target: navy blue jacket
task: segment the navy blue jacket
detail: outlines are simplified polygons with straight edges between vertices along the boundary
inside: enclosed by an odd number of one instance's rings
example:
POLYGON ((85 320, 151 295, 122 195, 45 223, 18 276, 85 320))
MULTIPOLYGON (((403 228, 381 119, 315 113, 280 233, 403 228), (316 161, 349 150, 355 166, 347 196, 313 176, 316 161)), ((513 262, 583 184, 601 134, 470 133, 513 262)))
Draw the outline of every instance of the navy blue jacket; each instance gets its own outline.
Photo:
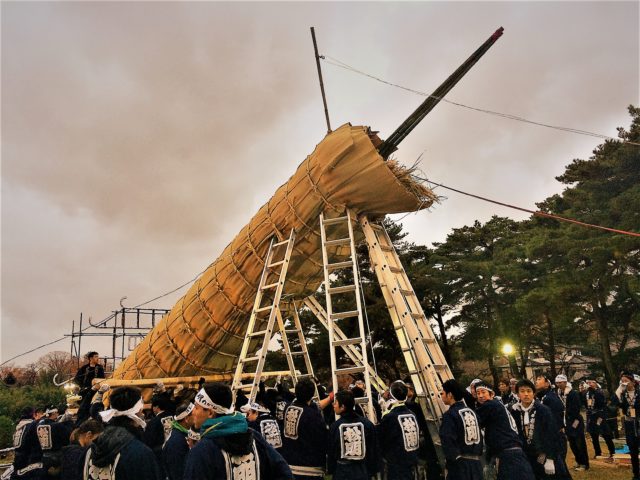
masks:
POLYGON ((517 426, 513 418, 503 403, 499 400, 494 398, 482 404, 477 408, 476 412, 481 428, 484 428, 484 440, 487 447, 487 456, 492 457, 497 456, 505 450, 517 447, 522 447, 522 442, 518 434, 517 426))
POLYGON ((240 479, 243 468, 254 467, 259 468, 259 475, 255 480, 289 480, 294 478, 290 469, 280 454, 273 449, 259 434, 250 428, 246 433, 229 435, 228 437, 214 438, 205 436, 191 449, 187 458, 183 480, 230 480, 234 478, 233 471, 240 479), (233 436, 243 442, 251 442, 250 447, 251 451, 248 455, 240 456, 233 456, 223 449, 224 443, 223 439, 228 439, 233 436), (229 469, 230 475, 226 474, 229 469))
POLYGON ((394 406, 384 415, 377 427, 377 434, 382 455, 388 464, 396 464, 408 467, 415 466, 418 461, 419 433, 420 435, 418 422, 415 416, 402 402, 394 406))
POLYGON ((19 423, 14 434, 14 460, 13 465, 16 472, 27 467, 31 464, 40 462, 42 458, 42 453, 36 431, 36 427, 39 421, 23 419, 19 423))
POLYGON ((624 424, 627 435, 632 433, 637 436, 640 429, 639 417, 640 413, 640 393, 636 383, 635 398, 631 402, 626 389, 621 393, 619 398, 616 393, 613 397, 613 403, 619 407, 624 416, 624 424), (630 413, 635 413, 635 418, 630 413), (633 412, 630 410, 632 409, 636 410, 633 412))
POLYGON ((375 428, 369 420, 353 412, 343 414, 331 427, 329 432, 328 471, 337 480, 341 478, 352 480, 366 480, 375 475, 379 470, 379 454, 375 428))
POLYGON ((315 404, 308 405, 295 402, 286 408, 284 413, 283 446, 280 452, 291 467, 294 474, 298 475, 296 467, 316 467, 324 470, 326 464, 327 444, 327 428, 322 413, 315 404))
POLYGON ((607 418, 606 409, 606 399, 604 394, 601 389, 592 389, 590 388, 586 391, 584 400, 585 402, 587 417, 587 421, 590 423, 594 423, 600 418, 605 422, 607 418))
POLYGON ((582 400, 579 393, 571 388, 568 392, 564 391, 558 391, 560 400, 562 401, 565 406, 565 423, 567 430, 574 430, 573 424, 577 419, 581 424, 583 420, 581 413, 582 400))
POLYGON ((440 436, 444 453, 448 464, 453 464, 459 456, 463 455, 468 456, 481 456, 483 449, 483 444, 482 435, 477 417, 475 412, 466 406, 463 401, 458 401, 453 405, 444 413, 440 429, 440 436))
POLYGON ((162 463, 169 480, 182 480, 183 478, 186 461, 187 456, 189 452, 189 446, 187 442, 187 434, 174 427, 168 440, 162 448, 162 463))
POLYGON ((558 459, 562 452, 559 433, 554 414, 549 408, 536 399, 529 413, 529 424, 527 427, 524 423, 525 414, 519 403, 512 407, 512 411, 525 452, 529 458, 536 458, 543 453, 546 457, 554 460, 558 459))
MULTIPOLYGON (((142 442, 142 431, 130 425, 127 417, 117 417, 110 422, 102 435, 91 444, 89 455, 94 466, 109 469, 113 465, 118 454, 120 455, 115 472, 115 479, 120 480, 162 480, 163 476, 154 454, 149 447, 142 442)), ((85 478, 87 478, 88 471, 85 467, 85 478)), ((94 478, 89 476, 90 480, 94 478)))
POLYGON ((261 413, 255 421, 249 422, 249 427, 260 433, 265 440, 275 449, 281 449, 283 441, 279 423, 268 413, 261 413))
POLYGON ((564 428, 565 422, 565 408, 564 404, 555 391, 549 388, 548 390, 540 391, 536 393, 537 398, 546 406, 550 409, 553 414, 558 429, 564 428))

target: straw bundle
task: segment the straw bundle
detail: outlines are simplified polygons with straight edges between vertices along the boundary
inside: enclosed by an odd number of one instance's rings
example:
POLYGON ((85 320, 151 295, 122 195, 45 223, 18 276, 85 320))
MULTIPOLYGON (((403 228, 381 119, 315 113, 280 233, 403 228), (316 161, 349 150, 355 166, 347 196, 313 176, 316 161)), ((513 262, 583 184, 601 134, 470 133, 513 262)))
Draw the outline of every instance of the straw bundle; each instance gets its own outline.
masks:
POLYGON ((385 162, 378 154, 372 141, 376 139, 367 128, 346 124, 328 135, 300 165, 294 174, 257 213, 186 293, 114 373, 114 378, 149 378, 232 372, 242 344, 270 240, 274 235, 283 241, 294 228, 297 235, 284 292, 301 298, 316 291, 323 278, 318 219, 320 213, 333 217, 343 214, 346 207, 373 217, 386 214, 413 211, 430 206, 435 199, 433 193, 412 179, 409 170, 393 162, 385 162))

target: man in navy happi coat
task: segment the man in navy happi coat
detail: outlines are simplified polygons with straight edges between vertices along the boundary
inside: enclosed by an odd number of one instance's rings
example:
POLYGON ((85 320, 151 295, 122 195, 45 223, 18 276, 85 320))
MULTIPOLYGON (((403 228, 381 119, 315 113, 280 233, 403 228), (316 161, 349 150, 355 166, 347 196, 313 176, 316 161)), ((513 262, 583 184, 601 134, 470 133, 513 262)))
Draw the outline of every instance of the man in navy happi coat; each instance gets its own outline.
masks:
POLYGON ((518 382, 517 389, 519 400, 512 408, 514 418, 518 427, 518 431, 523 442, 524 450, 534 471, 536 479, 572 479, 565 462, 561 443, 562 441, 553 412, 535 397, 535 386, 531 381, 524 379, 518 382))
POLYGON ((443 402, 450 408, 444 413, 440 429, 440 436, 446 460, 447 473, 446 480, 482 480, 483 474, 481 459, 483 448, 482 435, 475 412, 468 407, 464 401, 464 389, 456 380, 450 379, 443 383, 441 395, 443 402))
POLYGON ((256 432, 249 428, 245 416, 239 412, 234 412, 232 405, 233 400, 231 390, 228 386, 220 383, 215 383, 205 386, 199 391, 194 400, 195 407, 192 413, 194 426, 200 428, 201 439, 189 452, 184 474, 184 480, 241 480, 245 479, 266 480, 289 480, 293 478, 291 471, 283 458, 256 432))
POLYGON ((374 425, 367 419, 355 413, 355 399, 352 392, 342 390, 335 395, 333 406, 334 412, 341 417, 331 426, 329 434, 328 467, 328 473, 333 475, 333 480, 367 480, 374 476, 379 470, 379 455, 375 429, 374 425))
POLYGON ((388 479, 399 480, 412 480, 418 460, 419 438, 419 428, 417 418, 405 405, 408 389, 404 382, 398 380, 389 387, 390 401, 387 405, 387 410, 383 415, 380 424, 376 427, 381 451, 386 465, 388 479))
POLYGON ((169 480, 182 480, 183 478, 186 459, 190 449, 188 443, 188 435, 190 427, 194 425, 191 415, 195 407, 193 403, 179 405, 176 410, 176 414, 172 417, 171 432, 168 439, 162 447, 161 454, 162 464, 169 480))
POLYGON ((280 451, 288 463, 294 476, 297 480, 308 479, 318 480, 323 478, 326 464, 327 444, 327 428, 321 411, 312 400, 315 392, 315 383, 309 378, 303 378, 296 384, 295 389, 296 399, 284 410, 283 446, 280 451))
POLYGON ((584 420, 581 413, 582 401, 579 393, 573 389, 565 375, 560 374, 556 376, 555 382, 558 396, 565 406, 565 432, 571 449, 575 458, 576 464, 574 468, 577 471, 583 471, 589 469, 589 458, 586 445, 584 420))
POLYGON ((531 467, 522 449, 522 442, 519 437, 516 423, 504 404, 494 397, 493 389, 484 382, 476 385, 476 389, 479 407, 475 410, 482 429, 484 428, 484 439, 487 449, 486 454, 492 464, 494 463, 497 471, 497 480, 534 480, 534 475, 531 467))
POLYGON ((620 385, 616 391, 614 401, 618 406, 624 416, 624 426, 626 441, 630 453, 633 476, 633 480, 640 480, 639 446, 640 440, 640 426, 638 418, 638 413, 640 410, 640 403, 639 384, 634 374, 628 371, 622 371, 620 385))
POLYGON ((609 457, 604 460, 612 464, 615 448, 611 430, 607 422, 606 403, 606 398, 599 385, 594 378, 587 379, 588 388, 585 394, 584 400, 586 405, 587 421, 587 430, 591 437, 596 457, 602 455, 599 438, 602 434, 609 452, 609 457))

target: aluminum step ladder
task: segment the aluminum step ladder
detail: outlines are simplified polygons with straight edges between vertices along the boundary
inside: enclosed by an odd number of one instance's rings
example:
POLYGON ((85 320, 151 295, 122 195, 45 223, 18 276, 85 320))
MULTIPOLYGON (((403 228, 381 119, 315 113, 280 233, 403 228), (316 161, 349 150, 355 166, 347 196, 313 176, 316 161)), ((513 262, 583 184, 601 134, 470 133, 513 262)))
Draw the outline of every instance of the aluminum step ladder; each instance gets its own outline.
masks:
POLYGON ((444 465, 444 455, 439 435, 439 428, 443 414, 447 409, 440 397, 443 382, 454 377, 447 362, 408 278, 397 253, 386 231, 382 226, 370 223, 366 217, 362 215, 360 222, 369 250, 370 258, 382 290, 405 361, 415 389, 417 399, 422 409, 441 464, 444 465))
MULTIPOLYGON (((290 371, 294 387, 301 378, 314 378, 313 367, 311 363, 305 338, 295 302, 292 302, 290 310, 292 318, 292 325, 286 329, 286 321, 278 309, 277 316, 279 330, 283 347, 290 371), (295 335, 299 343, 299 350, 293 350, 289 341, 289 335, 295 335), (304 370, 297 370, 296 365, 295 358, 302 357, 304 364, 304 370)), ((314 399, 318 400, 317 387, 314 399)))
MULTIPOLYGON (((326 311, 314 296, 310 296, 304 299, 304 304, 315 316, 325 329, 329 328, 326 311)), ((367 374, 370 378, 371 384, 381 395, 387 388, 386 384, 371 365, 367 363, 367 374)), ((347 355, 354 364, 360 363, 364 364, 360 351, 353 345, 345 345, 344 348, 347 355)), ((334 334, 339 340, 343 340, 347 338, 346 334, 338 326, 334 324, 334 334)))
POLYGON ((363 374, 365 385, 365 397, 356 398, 356 403, 361 407, 369 419, 376 423, 376 415, 372 400, 370 376, 366 374, 368 365, 367 352, 367 341, 365 333, 361 301, 359 276, 353 230, 354 219, 350 210, 346 209, 345 215, 337 218, 326 219, 321 212, 320 217, 321 245, 323 260, 324 282, 327 310, 326 315, 328 326, 330 356, 331 360, 333 391, 338 392, 337 376, 344 374, 363 374), (351 359, 355 365, 344 368, 338 368, 336 348, 346 349, 349 345, 360 351, 360 356, 351 359), (338 301, 338 296, 345 299, 352 298, 355 302, 355 309, 338 312, 334 308, 334 299, 338 301), (357 335, 353 337, 340 336, 337 332, 344 329, 339 326, 341 322, 357 322, 357 335), (352 274, 351 280, 352 284, 334 286, 336 278, 335 272, 340 270, 350 270, 352 274))
POLYGON ((236 368, 232 384, 232 388, 234 404, 238 391, 244 391, 251 402, 255 401, 269 345, 277 318, 280 314, 279 305, 295 240, 295 232, 292 230, 287 240, 279 241, 274 237, 271 241, 258 287, 254 304, 236 368), (252 383, 242 383, 243 374, 254 372, 252 383), (262 305, 266 299, 267 303, 262 305))

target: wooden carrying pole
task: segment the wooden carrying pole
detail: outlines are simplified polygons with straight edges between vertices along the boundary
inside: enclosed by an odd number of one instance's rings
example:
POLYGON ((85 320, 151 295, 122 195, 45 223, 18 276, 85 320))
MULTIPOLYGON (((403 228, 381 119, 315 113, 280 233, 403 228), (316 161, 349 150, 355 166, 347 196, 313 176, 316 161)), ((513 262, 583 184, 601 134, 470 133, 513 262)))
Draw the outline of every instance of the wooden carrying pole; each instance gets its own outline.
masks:
MULTIPOLYGON (((202 378, 206 383, 213 382, 229 382, 233 379, 234 373, 224 373, 222 374, 216 374, 201 376, 191 376, 147 379, 101 379, 98 383, 105 383, 113 388, 121 386, 134 386, 142 388, 152 387, 161 381, 167 387, 171 387, 180 384, 198 384, 202 378)), ((262 372, 261 375, 262 378, 268 377, 287 376, 291 374, 289 370, 282 371, 262 372)), ((246 379, 253 378, 254 373, 247 373, 242 376, 246 379)))

